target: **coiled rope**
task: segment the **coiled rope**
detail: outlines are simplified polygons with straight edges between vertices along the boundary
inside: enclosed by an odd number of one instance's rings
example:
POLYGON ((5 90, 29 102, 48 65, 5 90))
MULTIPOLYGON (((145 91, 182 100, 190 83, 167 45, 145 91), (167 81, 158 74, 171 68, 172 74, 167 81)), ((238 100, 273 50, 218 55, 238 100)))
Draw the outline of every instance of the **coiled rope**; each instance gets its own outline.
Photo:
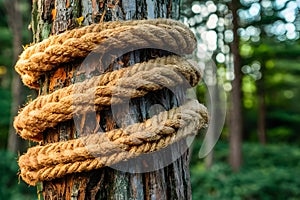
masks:
POLYGON ((95 24, 65 32, 59 35, 53 36, 33 46, 29 47, 21 54, 20 58, 15 67, 16 71, 20 74, 23 81, 27 86, 34 88, 39 88, 38 80, 45 72, 53 70, 63 63, 67 63, 79 58, 84 58, 92 51, 96 49, 101 52, 105 52, 113 48, 123 49, 133 45, 137 45, 145 48, 160 47, 163 49, 167 46, 170 51, 176 50, 179 54, 189 54, 195 49, 196 43, 195 38, 192 32, 186 28, 183 24, 173 20, 165 19, 161 19, 157 20, 140 20, 120 22, 120 21, 95 24), (111 45, 102 48, 98 48, 100 43, 105 43, 111 45))
MULTIPOLYGON (((105 133, 94 133, 77 139, 29 148, 27 152, 19 158, 20 174, 24 181, 31 185, 35 185, 39 181, 50 180, 62 177, 67 174, 93 170, 147 153, 159 150, 190 135, 196 134, 197 130, 208 124, 207 109, 196 101, 188 101, 184 105, 158 114, 143 122, 134 124, 125 128, 115 129, 105 133)), ((124 99, 141 97, 150 92, 188 83, 192 86, 196 85, 201 77, 200 70, 179 56, 173 55, 154 59, 125 68, 103 74, 58 90, 48 95, 40 96, 23 108, 15 118, 14 127, 23 138, 40 142, 43 138, 43 132, 48 128, 54 127, 60 123, 71 119, 75 115, 81 115, 88 112, 99 111, 112 105, 122 103, 124 99)), ((68 63, 87 56, 93 50, 103 55, 112 49, 121 48, 129 49, 133 45, 149 48, 154 47, 175 52, 180 55, 191 53, 195 48, 196 41, 191 31, 179 22, 168 19, 159 19, 155 20, 146 20, 119 22, 110 22, 92 25, 66 32, 56 36, 52 36, 45 40, 26 49, 21 55, 15 67, 25 84, 33 88, 39 88, 38 80, 46 73, 55 70, 64 63, 68 63), (111 46, 100 46, 108 41, 111 46)))
POLYGON ((133 158, 141 154, 152 152, 163 148, 190 135, 196 134, 196 131, 207 124, 207 115, 206 108, 195 101, 191 101, 181 107, 166 111, 159 114, 142 123, 136 123, 124 129, 117 129, 104 133, 94 134, 77 139, 64 142, 52 143, 45 146, 38 146, 29 149, 27 153, 19 158, 19 165, 21 169, 21 176, 25 182, 31 185, 35 185, 39 181, 59 178, 67 174, 78 172, 88 171, 117 163, 123 160, 133 158))

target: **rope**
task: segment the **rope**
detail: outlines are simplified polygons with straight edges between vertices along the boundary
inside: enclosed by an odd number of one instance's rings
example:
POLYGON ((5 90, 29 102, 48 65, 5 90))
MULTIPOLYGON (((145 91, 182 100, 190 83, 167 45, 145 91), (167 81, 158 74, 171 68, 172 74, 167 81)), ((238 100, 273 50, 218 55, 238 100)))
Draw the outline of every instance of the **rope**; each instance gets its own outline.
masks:
MULTIPOLYGON (((21 55, 15 67, 17 72, 21 75, 23 82, 30 87, 39 88, 38 80, 48 72, 55 70, 63 65, 84 58, 92 51, 98 52, 100 56, 105 57, 119 49, 129 51, 133 47, 162 49, 178 54, 153 59, 124 68, 97 76, 55 91, 49 95, 40 96, 20 110, 14 121, 14 126, 16 130, 23 138, 35 141, 41 141, 45 130, 56 126, 60 123, 86 113, 106 109, 115 104, 119 104, 128 99, 142 97, 148 93, 166 88, 174 88, 178 86, 195 86, 201 78, 201 71, 178 55, 191 53, 195 48, 196 43, 195 38, 191 31, 179 22, 167 19, 118 22, 111 22, 96 24, 73 30, 49 38, 26 49, 21 55)), ((29 148, 27 152, 19 158, 20 174, 24 181, 31 185, 35 185, 39 181, 50 180, 63 177, 67 174, 83 172, 107 166, 136 157, 142 154, 157 151, 170 145, 190 135, 196 134, 197 130, 207 125, 208 121, 207 111, 205 107, 194 100, 190 101, 179 107, 158 114, 143 122, 134 124, 125 128, 115 129, 105 133, 87 133, 87 135, 77 139, 29 148)), ((123 53, 118 50, 118 54, 123 53)))
POLYGON ((108 52, 111 49, 126 49, 133 46, 148 48, 155 47, 158 49, 163 49, 175 52, 179 54, 191 53, 195 49, 196 41, 192 32, 179 22, 168 19, 160 19, 158 20, 146 20, 119 22, 108 22, 100 24, 95 24, 77 29, 71 30, 59 35, 51 37, 33 46, 29 47, 21 54, 20 58, 15 67, 16 71, 20 74, 24 84, 32 88, 39 88, 38 80, 46 72, 53 70, 63 63, 71 62, 79 58, 84 58, 92 51, 96 49, 100 53, 108 52), (108 45, 102 46, 102 48, 96 48, 102 43, 110 44, 108 45))
POLYGON ((27 153, 19 158, 19 163, 21 170, 20 174, 23 180, 29 184, 34 185, 39 181, 50 180, 61 177, 67 174, 82 172, 97 169, 117 163, 125 159, 133 158, 142 154, 159 150, 189 135, 194 135, 198 129, 206 125, 207 121, 207 112, 204 106, 195 101, 191 101, 186 104, 178 108, 163 112, 149 119, 142 123, 136 123, 124 129, 117 129, 104 133, 99 133, 90 135, 77 139, 64 142, 52 143, 45 146, 37 146, 29 149, 27 153))
POLYGON ((122 102, 124 98, 134 98, 143 96, 149 92, 158 90, 164 87, 170 88, 188 81, 191 86, 195 86, 200 81, 200 71, 183 59, 177 56, 169 56, 151 60, 147 62, 139 63, 131 67, 121 69, 117 71, 110 72, 80 83, 74 84, 68 87, 60 89, 49 95, 39 97, 27 105, 24 109, 20 111, 14 122, 14 126, 21 137, 35 141, 42 141, 42 132, 49 128, 54 127, 59 123, 73 118, 74 114, 81 114, 94 111, 94 104, 100 110, 108 106, 122 102), (90 97, 95 97, 94 99, 90 97))

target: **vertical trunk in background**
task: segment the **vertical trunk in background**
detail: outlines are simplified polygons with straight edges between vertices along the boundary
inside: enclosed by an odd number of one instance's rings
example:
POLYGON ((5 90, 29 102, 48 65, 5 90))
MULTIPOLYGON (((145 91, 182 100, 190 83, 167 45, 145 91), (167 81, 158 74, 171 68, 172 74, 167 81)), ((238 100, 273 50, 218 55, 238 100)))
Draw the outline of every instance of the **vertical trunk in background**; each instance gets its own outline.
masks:
MULTIPOLYGON (((108 167, 102 169, 84 173, 68 175, 63 178, 47 182, 43 182, 39 192, 43 195, 45 200, 52 199, 97 199, 101 200, 114 199, 191 199, 191 193, 189 172, 188 151, 177 160, 165 168, 152 172, 140 174, 131 174, 115 170, 108 167)), ((51 34, 58 34, 65 31, 79 26, 79 24, 86 25, 93 23, 99 23, 100 20, 111 21, 120 19, 125 20, 136 19, 159 18, 169 18, 178 19, 179 15, 179 0, 164 1, 154 0, 148 0, 144 1, 140 0, 107 1, 89 0, 33 0, 32 23, 32 29, 34 36, 34 41, 38 42, 46 38, 51 34), (80 20, 83 15, 84 21, 80 20)), ((51 93, 56 89, 70 84, 73 73, 76 67, 74 62, 72 66, 66 66, 54 72, 47 74, 42 81, 42 86, 39 92, 43 94, 51 93), (65 77, 62 81, 60 75, 65 77)), ((44 133, 44 143, 54 142, 68 140, 74 138, 75 132, 74 123, 69 121, 59 125, 59 126, 44 133)), ((172 94, 162 93, 158 93, 154 99, 160 100, 164 106, 168 107, 172 98, 172 94)), ((136 115, 136 119, 144 119, 140 114, 140 110, 146 110, 145 103, 139 101, 135 101, 136 106, 130 111, 136 115)), ((141 56, 148 56, 143 53, 136 52, 129 55, 130 63, 134 63, 137 60, 142 60, 141 56)), ((113 122, 108 112, 103 112, 100 118, 105 119, 106 124, 113 128, 113 122)), ((147 99, 140 98, 146 102, 147 99)), ((88 119, 85 124, 89 124, 88 119)))
MULTIPOLYGON (((11 121, 9 129, 8 144, 7 149, 12 152, 16 153, 23 150, 25 142, 17 135, 15 130, 12 124, 13 118, 17 113, 18 109, 24 102, 22 93, 23 87, 19 75, 12 69, 12 78, 11 89, 12 93, 11 116, 11 121)), ((11 29, 13 37, 13 67, 17 60, 19 55, 22 51, 22 14, 20 10, 19 5, 20 5, 19 0, 5 0, 5 8, 7 13, 8 21, 9 28, 11 29)))
POLYGON ((264 77, 261 78, 261 79, 257 81, 258 100, 258 119, 257 124, 258 137, 260 144, 266 144, 266 119, 265 121, 266 115, 266 109, 265 100, 264 81, 264 77))
POLYGON ((243 129, 242 106, 241 80, 242 79, 241 68, 239 48, 239 44, 238 27, 239 27, 238 20, 239 18, 237 13, 240 2, 237 0, 232 0, 229 6, 232 12, 233 19, 232 23, 233 25, 233 29, 234 39, 231 45, 231 50, 234 57, 234 69, 235 77, 232 82, 232 86, 230 106, 230 122, 229 126, 230 132, 230 152, 229 161, 231 166, 234 171, 238 171, 241 165, 242 161, 242 133, 243 129))
MULTIPOLYGON (((218 134, 218 124, 214 124, 214 126, 211 126, 208 130, 206 134, 207 140, 206 148, 208 149, 209 153, 205 158, 205 165, 207 169, 211 168, 213 164, 214 160, 214 148, 211 148, 215 145, 215 141, 217 141, 219 135, 218 134)), ((212 100, 214 101, 210 103, 213 104, 211 108, 211 115, 215 114, 222 115, 221 102, 221 97, 219 93, 219 86, 217 82, 216 82, 209 85, 207 86, 211 89, 209 89, 209 93, 207 93, 206 100, 208 102, 212 100)), ((214 67, 212 63, 206 63, 206 68, 209 72, 210 71, 214 69, 214 67)), ((211 116, 211 118, 216 118, 220 119, 219 118, 215 116, 211 116)))

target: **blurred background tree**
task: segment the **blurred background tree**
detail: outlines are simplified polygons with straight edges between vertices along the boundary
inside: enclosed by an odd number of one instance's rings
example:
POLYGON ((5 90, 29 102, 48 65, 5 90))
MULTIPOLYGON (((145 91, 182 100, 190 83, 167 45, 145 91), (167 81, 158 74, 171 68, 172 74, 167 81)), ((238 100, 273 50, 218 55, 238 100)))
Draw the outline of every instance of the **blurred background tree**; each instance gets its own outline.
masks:
MULTIPOLYGON (((300 45, 299 41, 300 21, 300 0, 212 0, 204 1, 182 0, 181 19, 194 32, 198 39, 198 49, 195 54, 198 65, 203 67, 215 64, 217 68, 217 79, 227 94, 228 100, 227 120, 220 139, 215 148, 209 155, 204 162, 198 158, 198 152, 203 141, 200 135, 194 142, 193 155, 191 161, 191 173, 194 199, 300 199, 300 193, 300 158, 300 137, 298 133, 300 128, 300 107, 298 103, 300 99, 300 45)), ((5 8, 4 0, 0 0, 0 42, 1 46, 0 51, 0 146, 3 150, 8 148, 9 129, 13 115, 16 103, 23 104, 28 92, 15 94, 20 91, 13 81, 13 72, 14 54, 13 41, 16 36, 13 32, 13 24, 17 18, 9 22, 9 14, 5 8), (13 101, 12 96, 21 95, 13 101)), ((30 19, 30 1, 20 0, 17 7, 22 14, 22 45, 28 44, 31 37, 27 29, 30 19)), ((205 84, 201 82, 196 89, 200 101, 207 101, 207 84, 214 85, 216 80, 206 80, 205 84)), ((3 151, 8 161, 1 163, 1 167, 12 166, 16 161, 16 156, 3 151)), ((10 199, 10 194, 4 192, 0 198, 10 199)), ((7 181, 16 175, 10 176, 15 167, 3 181, 7 181)), ((18 186, 7 184, 13 192, 18 186)), ((10 148, 15 152, 22 149, 10 148)))
POLYGON ((3 114, 1 112, 0 131, 1 142, 0 144, 1 148, 6 148, 13 153, 22 152, 26 149, 26 143, 16 133, 12 125, 13 121, 13 117, 17 114, 18 109, 25 103, 26 96, 31 93, 23 87, 20 79, 13 67, 23 49, 23 45, 29 43, 30 39, 30 33, 27 28, 30 18, 30 1, 12 0, 0 0, 0 12, 3 17, 0 21, 1 34, 0 39, 1 46, 0 53, 0 80, 1 100, 0 109, 3 114))
MULTIPOLYGON (((235 197, 239 199, 279 199, 283 197, 294 199, 300 197, 298 192, 285 190, 289 187, 293 190, 299 186, 299 182, 292 177, 299 176, 299 161, 295 161, 293 155, 286 152, 285 143, 291 145, 289 151, 295 151, 299 156, 299 140, 298 129, 300 108, 297 103, 299 99, 299 42, 300 16, 299 12, 300 2, 291 0, 241 0, 237 2, 233 1, 187 1, 183 3, 185 7, 182 11, 182 19, 198 36, 198 47, 209 54, 218 68, 218 74, 222 82, 224 89, 232 98, 227 98, 231 107, 236 105, 236 82, 241 81, 241 87, 242 119, 239 112, 229 109, 227 126, 223 130, 219 151, 217 146, 215 154, 215 164, 210 165, 211 169, 205 169, 201 161, 192 164, 192 177, 199 181, 193 183, 198 189, 194 190, 194 196, 200 199, 231 199, 235 197), (285 177, 282 183, 278 183, 269 173, 273 170, 275 175, 285 172, 285 177), (241 171, 233 175, 224 164, 228 162, 235 171, 241 167, 241 171), (264 151, 270 151, 270 147, 274 151, 264 158, 264 151), (265 175, 261 176, 253 175, 259 171, 265 171, 265 175), (240 146, 242 140, 234 137, 241 135, 245 144, 240 146), (248 164, 250 159, 256 159, 253 166, 248 164), (253 176, 264 179, 263 184, 253 176), (268 141, 269 145, 260 148, 259 144, 266 144, 268 141), (224 185, 217 184, 222 180, 223 174, 224 185), (245 179, 245 173, 250 173, 249 178, 245 179), (242 162, 241 151, 245 154, 242 162), (281 162, 278 167, 274 160, 281 162), (274 169, 268 168, 264 165, 270 165, 274 169), (282 158, 288 156, 292 156, 286 160, 282 158), (283 196, 279 197, 277 193, 283 193, 283 196), (236 182, 229 182, 232 177, 236 182), (238 117, 242 122, 235 121, 238 117), (247 184, 250 184, 252 188, 248 188, 247 184), (234 50, 237 46, 238 53, 234 50), (235 144, 237 148, 232 148, 235 144), (281 186, 285 184, 290 186, 281 186), (257 155, 252 154, 254 151, 257 155)), ((199 148, 200 139, 195 141, 195 149, 199 148)), ((198 59, 203 60, 203 54, 197 53, 198 59)))
MULTIPOLYGON (((4 0, 4 3, 7 19, 9 29, 12 34, 12 59, 11 68, 13 69, 13 66, 17 60, 19 55, 22 51, 23 37, 23 19, 21 10, 22 6, 19 0, 4 0)), ((23 92, 24 89, 21 82, 20 78, 14 70, 11 70, 11 95, 10 116, 10 120, 8 136, 8 141, 7 148, 9 151, 17 153, 20 150, 24 150, 25 143, 16 133, 12 125, 13 118, 17 113, 19 106, 24 103, 23 92)))
POLYGON ((0 47, 0 114, 0 154, 1 158, 0 165, 1 176, 0 180, 1 186, 0 195, 0 199, 29 199, 34 199, 36 195, 35 196, 34 188, 30 188, 23 182, 19 183, 18 175, 17 154, 23 152, 26 148, 27 143, 19 137, 17 135, 12 125, 13 118, 17 113, 18 109, 25 103, 26 95, 31 93, 23 88, 19 77, 14 70, 14 65, 20 53, 23 49, 22 45, 28 43, 30 40, 30 33, 26 27, 30 20, 30 1, 8 0, 0 0, 0 47))
POLYGON ((1 113, 0 126, 1 148, 5 148, 7 144, 7 139, 9 127, 10 120, 11 96, 10 85, 11 80, 11 76, 12 54, 12 40, 11 33, 8 27, 7 18, 6 14, 3 0, 0 0, 0 13, 2 17, 0 19, 0 25, 1 33, 0 42, 1 46, 0 51, 0 93, 1 97, 0 99, 1 113))

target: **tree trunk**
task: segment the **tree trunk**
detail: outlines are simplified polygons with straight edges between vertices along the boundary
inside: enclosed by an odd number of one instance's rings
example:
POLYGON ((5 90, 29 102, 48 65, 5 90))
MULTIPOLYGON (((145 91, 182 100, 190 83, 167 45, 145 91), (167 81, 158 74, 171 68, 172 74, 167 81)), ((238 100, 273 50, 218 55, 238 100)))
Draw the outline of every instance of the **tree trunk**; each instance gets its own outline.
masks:
MULTIPOLYGON (((205 158, 205 165, 207 169, 211 168, 213 164, 214 160, 214 149, 213 147, 219 136, 218 124, 216 123, 207 130, 206 136, 207 138, 205 146, 206 148, 205 152, 209 152, 205 158)), ((210 109, 212 109, 210 113, 211 120, 215 120, 214 122, 218 121, 214 115, 219 114, 217 115, 222 115, 222 111, 219 106, 221 106, 219 93, 218 84, 219 83, 215 82, 211 84, 207 83, 207 87, 212 89, 209 90, 209 91, 206 96, 207 102, 211 101, 211 104, 213 104, 210 109), (214 119, 211 118, 215 117, 214 118, 214 119)), ((210 62, 206 64, 206 69, 204 70, 211 71, 216 71, 210 62)), ((216 77, 211 77, 212 80, 216 77)), ((204 72, 206 76, 208 76, 210 75, 208 75, 204 72)))
MULTIPOLYGON (((12 152, 17 153, 19 151, 24 151, 25 145, 24 141, 21 137, 17 135, 15 130, 12 124, 14 116, 16 116, 18 109, 24 102, 23 95, 23 87, 19 76, 13 69, 12 76, 12 81, 11 85, 12 97, 11 112, 10 110, 11 116, 11 121, 9 129, 8 144, 7 149, 12 152)), ((19 0, 5 0, 5 6, 8 18, 8 24, 12 32, 13 38, 13 67, 17 60, 19 55, 22 51, 22 14, 19 7, 20 3, 19 0)))
POLYGON ((258 138, 260 143, 264 145, 265 143, 266 145, 266 118, 266 109, 265 98, 264 83, 263 76, 262 79, 261 79, 257 81, 258 95, 258 122, 257 120, 258 126, 258 138))
POLYGON ((232 83, 231 99, 230 106, 230 128, 229 126, 230 132, 230 155, 229 160, 233 170, 238 171, 241 165, 242 161, 242 135, 243 127, 242 108, 241 101, 242 103, 241 82, 242 76, 240 66, 239 40, 238 31, 239 26, 238 21, 238 14, 237 14, 239 2, 238 0, 231 0, 230 7, 232 12, 233 18, 232 25, 233 23, 233 29, 234 39, 231 46, 232 53, 234 57, 234 69, 235 77, 232 83))
MULTIPOLYGON (((191 199, 191 192, 189 172, 189 154, 187 150, 179 159, 164 168, 156 171, 145 173, 131 173, 119 171, 108 167, 84 173, 68 175, 63 178, 41 183, 38 191, 43 195, 44 199, 157 199, 191 199)), ((178 19, 179 15, 179 1, 175 0, 171 1, 147 1, 133 0, 114 1, 58 0, 53 1, 33 0, 32 22, 31 26, 34 34, 34 41, 38 42, 46 38, 51 34, 58 34, 65 31, 80 26, 78 24, 87 25, 104 21, 140 19, 159 18, 173 18, 178 19), (81 16, 85 18, 81 21, 81 16)), ((66 66, 46 75, 42 83, 39 93, 44 94, 51 93, 56 89, 69 85, 76 68, 75 63, 71 66, 66 66)), ((146 97, 133 101, 130 110, 135 119, 144 120, 142 110, 148 110, 154 104, 160 103, 165 107, 172 107, 174 103, 172 94, 164 91, 153 94, 150 100, 146 97)), ((48 143, 72 139, 77 135, 73 120, 68 122, 62 123, 54 129, 50 129, 44 133, 44 143, 48 143)), ((124 57, 122 61, 132 63, 143 60, 150 56, 151 50, 143 50, 130 53, 124 57)), ((101 111, 101 119, 104 119, 104 124, 107 130, 113 129, 115 122, 112 120, 111 111, 101 111)), ((86 120, 82 122, 84 127, 92 126, 88 120, 89 116, 86 116, 86 120)))

